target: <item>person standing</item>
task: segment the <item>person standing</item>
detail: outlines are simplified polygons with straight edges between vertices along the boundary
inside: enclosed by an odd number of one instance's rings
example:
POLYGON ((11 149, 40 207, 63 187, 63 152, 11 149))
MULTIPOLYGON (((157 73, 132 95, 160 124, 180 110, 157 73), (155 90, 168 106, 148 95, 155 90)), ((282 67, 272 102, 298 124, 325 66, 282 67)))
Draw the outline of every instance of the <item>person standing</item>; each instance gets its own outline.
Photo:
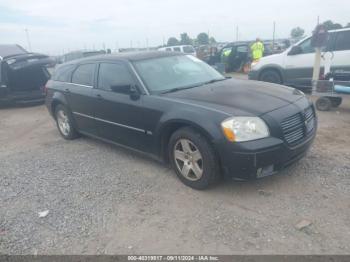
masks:
POLYGON ((260 59, 262 56, 263 58, 264 50, 264 45, 258 37, 255 42, 251 45, 251 52, 253 61, 261 60, 260 59))

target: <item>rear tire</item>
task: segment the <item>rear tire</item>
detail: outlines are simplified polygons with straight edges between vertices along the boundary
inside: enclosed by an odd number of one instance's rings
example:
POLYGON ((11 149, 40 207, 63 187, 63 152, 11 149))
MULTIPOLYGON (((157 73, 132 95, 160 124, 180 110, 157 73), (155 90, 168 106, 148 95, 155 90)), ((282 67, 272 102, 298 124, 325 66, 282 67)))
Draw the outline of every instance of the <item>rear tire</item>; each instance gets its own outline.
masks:
POLYGON ((340 97, 330 97, 332 105, 332 107, 335 107, 336 108, 340 106, 342 102, 342 98, 340 97))
POLYGON ((330 110, 332 106, 332 102, 330 98, 326 97, 321 97, 317 99, 316 104, 316 108, 320 111, 328 111, 330 110))
POLYGON ((70 112, 67 107, 61 104, 60 104, 55 107, 55 118, 57 127, 62 137, 67 140, 72 140, 78 137, 79 135, 75 128, 74 128, 72 116, 70 112))
POLYGON ((168 152, 171 165, 180 180, 186 185, 192 188, 200 190, 206 189, 217 182, 220 177, 220 170, 217 157, 212 147, 204 136, 203 137, 200 133, 189 127, 185 127, 178 130, 171 136, 168 148, 168 152))
POLYGON ((269 69, 262 72, 260 77, 259 80, 261 81, 273 83, 280 84, 282 84, 282 79, 280 75, 277 71, 269 69))

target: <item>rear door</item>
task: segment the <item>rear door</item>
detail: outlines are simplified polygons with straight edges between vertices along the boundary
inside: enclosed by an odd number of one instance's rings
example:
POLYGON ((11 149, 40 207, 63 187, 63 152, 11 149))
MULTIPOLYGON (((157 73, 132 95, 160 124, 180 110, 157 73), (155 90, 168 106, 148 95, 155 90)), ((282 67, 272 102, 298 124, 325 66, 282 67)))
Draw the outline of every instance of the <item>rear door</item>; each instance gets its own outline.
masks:
POLYGON ((350 72, 350 30, 346 30, 348 31, 339 31, 336 33, 334 46, 333 51, 333 57, 331 60, 331 71, 333 71, 336 73, 345 73, 349 74, 350 72))
POLYGON ((68 99, 69 105, 79 130, 86 132, 93 135, 97 135, 97 131, 94 119, 94 108, 93 110, 95 96, 94 98, 93 94, 93 90, 96 70, 96 64, 92 63, 88 63, 84 64, 81 64, 76 67, 72 74, 70 83, 66 83, 64 90, 65 94, 68 99))
POLYGON ((99 66, 99 70, 97 82, 97 88, 93 90, 96 98, 94 107, 96 120, 98 128, 98 133, 100 137, 146 152, 150 150, 149 146, 152 136, 146 129, 147 116, 144 115, 143 104, 143 95, 136 98, 131 98, 129 90, 130 85, 137 88, 137 81, 126 63, 120 62, 102 62, 99 66))

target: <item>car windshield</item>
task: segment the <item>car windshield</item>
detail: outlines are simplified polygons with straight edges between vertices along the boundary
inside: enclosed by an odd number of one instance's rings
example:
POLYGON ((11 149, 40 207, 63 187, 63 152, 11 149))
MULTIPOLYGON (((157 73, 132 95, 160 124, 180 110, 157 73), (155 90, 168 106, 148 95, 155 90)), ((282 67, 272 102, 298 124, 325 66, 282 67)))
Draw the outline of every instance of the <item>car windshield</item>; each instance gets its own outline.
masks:
POLYGON ((195 51, 193 47, 191 46, 184 46, 183 48, 183 52, 186 53, 194 53, 195 51))
POLYGON ((144 60, 134 62, 134 65, 141 78, 151 93, 162 93, 177 89, 182 89, 189 88, 210 82, 224 80, 225 77, 208 65, 200 60, 190 55, 171 56, 144 60))

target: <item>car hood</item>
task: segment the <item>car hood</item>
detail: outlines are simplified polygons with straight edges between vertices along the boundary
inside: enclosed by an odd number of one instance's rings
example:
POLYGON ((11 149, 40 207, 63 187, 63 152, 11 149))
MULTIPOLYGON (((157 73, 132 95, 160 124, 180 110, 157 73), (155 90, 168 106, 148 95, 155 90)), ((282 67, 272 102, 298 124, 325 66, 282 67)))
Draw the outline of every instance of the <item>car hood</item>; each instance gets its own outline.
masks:
POLYGON ((189 103, 196 104, 223 111, 230 114, 234 115, 238 113, 242 114, 242 112, 248 115, 261 115, 293 103, 304 96, 301 92, 295 89, 280 85, 270 83, 247 80, 228 79, 226 80, 189 89, 182 90, 172 93, 163 94, 163 96, 177 100, 187 101, 189 103))

